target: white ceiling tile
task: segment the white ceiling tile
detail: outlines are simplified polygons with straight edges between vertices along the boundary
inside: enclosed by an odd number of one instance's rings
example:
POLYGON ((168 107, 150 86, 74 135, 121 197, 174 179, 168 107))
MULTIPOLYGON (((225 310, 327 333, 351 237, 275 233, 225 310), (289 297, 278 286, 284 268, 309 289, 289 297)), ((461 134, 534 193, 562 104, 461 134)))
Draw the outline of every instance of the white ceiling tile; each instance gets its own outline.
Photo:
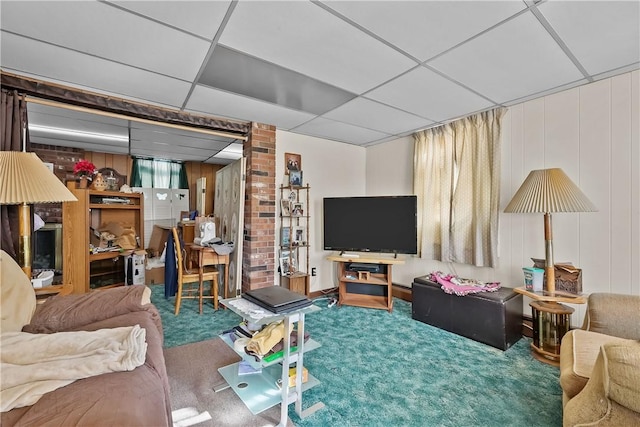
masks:
POLYGON ((359 145, 385 138, 390 135, 379 132, 319 117, 298 127, 293 130, 295 132, 337 141, 359 145))
POLYGON ((640 58, 640 1, 550 1, 537 6, 570 50, 590 74, 596 74, 638 62, 640 58))
POLYGON ((68 85, 83 86, 92 90, 101 90, 130 99, 176 107, 180 107, 190 88, 189 83, 94 57, 3 32, 0 47, 0 62, 5 70, 23 74, 28 74, 49 80, 56 80, 68 85))
POLYGON ((165 131, 160 128, 153 130, 131 129, 131 139, 143 141, 161 145, 166 144, 178 147, 211 150, 220 150, 227 146, 231 140, 225 141, 225 142, 217 140, 209 139, 203 136, 199 137, 190 136, 190 137, 165 131))
POLYGON ((76 140, 69 138, 56 138, 36 135, 34 134, 29 137, 31 143, 50 145, 65 147, 76 148, 88 151, 92 151, 116 154, 129 154, 128 150, 128 146, 124 146, 114 143, 96 142, 85 139, 80 140, 76 140))
POLYGON ((323 117, 375 130, 389 134, 394 134, 405 131, 408 129, 416 129, 426 127, 434 122, 376 102, 362 98, 357 98, 323 115, 323 117))
MULTIPOLYGON (((0 65, 4 71, 93 92, 179 110, 187 100, 188 111, 241 120, 272 124, 281 129, 367 147, 414 131, 493 107, 495 103, 511 105, 640 68, 640 1, 331 1, 172 1, 14 1, 0 0, 0 65), (242 80, 244 92, 236 86, 196 85, 191 97, 187 98, 204 59, 231 4, 233 12, 210 61, 218 67, 221 63, 231 71, 230 81, 242 80), (309 99, 319 99, 303 85, 293 88, 291 74, 362 95, 350 104, 344 99, 326 108, 303 111, 309 99), (232 52, 289 72, 280 74, 282 87, 254 64, 231 62, 221 51, 232 52), (549 25, 591 76, 586 79, 548 32, 549 25), (420 60, 428 58, 427 67, 421 67, 401 51, 420 60), (547 22, 543 26, 532 12, 547 22), (317 119, 313 112, 328 115, 317 119), (256 89, 266 90, 269 98, 256 89)), ((176 143, 166 134, 152 142, 134 140, 135 154, 225 164, 225 159, 209 159, 229 140, 179 134, 176 143)), ((41 130, 32 135, 43 143, 73 144, 87 150, 126 153, 127 147, 92 144, 87 142, 45 138, 41 130)), ((76 120, 80 129, 92 129, 94 120, 60 115, 60 125, 70 125, 76 120)), ((94 122, 103 132, 118 124, 99 116, 94 122)), ((54 117, 30 113, 31 119, 55 125, 54 117)), ((320 89, 320 96, 327 96, 326 89, 320 89)), ((133 129, 147 129, 133 124, 133 129)))
POLYGON ((273 104, 198 85, 194 90, 186 106, 187 110, 235 119, 260 122, 273 125, 280 129, 287 130, 299 125, 315 117, 311 114, 293 110, 273 104))
POLYGON ((25 2, 10 1, 2 3, 1 25, 4 30, 19 31, 24 35, 43 41, 73 49, 78 51, 186 80, 193 80, 198 72, 211 44, 203 40, 103 3, 90 1, 53 2, 49 1, 25 2), (53 21, 57 25, 49 25, 53 21))
POLYGON ((119 6, 141 14, 205 38, 212 40, 219 28, 231 2, 219 0, 215 1, 128 1, 111 1, 119 6))
POLYGON ((581 79, 582 75, 536 18, 529 12, 518 17, 452 50, 430 62, 428 64, 470 88, 497 102, 503 102, 581 79))
POLYGON ((387 84, 368 93, 366 97, 391 105, 406 111, 410 111, 433 121, 442 121, 461 116, 471 112, 489 108, 493 105, 491 102, 446 79, 434 72, 423 67, 419 67, 387 84))
POLYGON ((76 111, 29 102, 27 106, 29 126, 40 126, 54 128, 61 130, 87 132, 110 135, 121 137, 127 137, 128 133, 128 120, 96 115, 84 112, 76 111))
POLYGON ((361 93, 414 66, 415 62, 391 48, 350 25, 313 3, 296 1, 282 2, 239 2, 220 39, 221 44, 307 75, 316 79, 355 93, 361 93))
POLYGON ((422 61, 426 60, 460 43, 526 8, 524 2, 514 1, 375 1, 368 2, 358 1, 347 1, 343 2, 327 1, 326 5, 401 49, 422 61))

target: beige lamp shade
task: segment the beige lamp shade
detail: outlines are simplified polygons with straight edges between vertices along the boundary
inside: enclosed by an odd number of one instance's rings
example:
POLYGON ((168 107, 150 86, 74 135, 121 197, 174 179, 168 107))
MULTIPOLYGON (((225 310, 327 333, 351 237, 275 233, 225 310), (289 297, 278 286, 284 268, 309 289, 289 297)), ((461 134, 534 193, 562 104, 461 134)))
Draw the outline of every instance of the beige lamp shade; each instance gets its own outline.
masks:
POLYGON ((504 211, 510 213, 543 213, 566 212, 594 212, 598 210, 592 203, 561 169, 556 168, 531 171, 504 211))
POLYGON ((33 152, 6 151, 0 151, 0 205, 7 205, 63 202, 76 201, 78 200, 33 152))

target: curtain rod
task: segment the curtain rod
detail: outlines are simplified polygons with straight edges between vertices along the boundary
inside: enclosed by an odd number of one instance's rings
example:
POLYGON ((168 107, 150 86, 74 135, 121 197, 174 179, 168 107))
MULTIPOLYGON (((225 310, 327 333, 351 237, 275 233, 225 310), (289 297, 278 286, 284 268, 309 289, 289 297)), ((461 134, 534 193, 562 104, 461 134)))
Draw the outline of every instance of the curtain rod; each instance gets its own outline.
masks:
POLYGON ((86 107, 78 106, 55 101, 52 101, 27 95, 26 98, 27 102, 48 106, 63 108, 74 111, 89 113, 108 117, 134 121, 142 123, 168 127, 181 130, 191 131, 215 136, 219 136, 244 141, 248 139, 246 136, 240 136, 236 134, 188 126, 150 120, 117 113, 107 112, 86 107))

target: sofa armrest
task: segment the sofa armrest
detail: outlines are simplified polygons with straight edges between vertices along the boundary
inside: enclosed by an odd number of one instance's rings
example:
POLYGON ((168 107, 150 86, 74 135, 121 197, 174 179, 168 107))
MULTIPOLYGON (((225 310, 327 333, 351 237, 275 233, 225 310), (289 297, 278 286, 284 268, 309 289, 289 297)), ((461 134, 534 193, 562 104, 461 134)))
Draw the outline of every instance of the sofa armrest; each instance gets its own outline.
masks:
POLYGON ((33 333, 54 333, 74 329, 112 317, 135 311, 147 310, 151 307, 150 298, 151 291, 147 286, 135 285, 101 290, 79 295, 60 295, 48 298, 43 305, 38 306, 29 324, 23 327, 23 331, 33 333))
POLYGON ((587 311, 584 322, 583 329, 617 337, 636 340, 640 340, 640 296, 605 293, 594 293, 589 296, 587 311))
POLYGON ((610 343, 602 346, 596 361, 591 377, 583 390, 565 405, 563 417, 563 426, 590 425, 615 426, 640 425, 640 343, 633 341, 620 343, 610 343))

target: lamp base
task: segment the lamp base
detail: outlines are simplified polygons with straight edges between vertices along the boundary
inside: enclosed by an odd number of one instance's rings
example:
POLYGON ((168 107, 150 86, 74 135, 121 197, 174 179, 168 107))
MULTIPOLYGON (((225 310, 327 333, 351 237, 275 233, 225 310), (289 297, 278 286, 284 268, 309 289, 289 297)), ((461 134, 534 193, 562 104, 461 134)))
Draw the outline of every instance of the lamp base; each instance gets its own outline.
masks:
POLYGON ((19 206, 19 248, 18 261, 22 269, 30 280, 32 279, 32 265, 31 261, 32 257, 31 248, 31 207, 27 204, 23 204, 19 206))

